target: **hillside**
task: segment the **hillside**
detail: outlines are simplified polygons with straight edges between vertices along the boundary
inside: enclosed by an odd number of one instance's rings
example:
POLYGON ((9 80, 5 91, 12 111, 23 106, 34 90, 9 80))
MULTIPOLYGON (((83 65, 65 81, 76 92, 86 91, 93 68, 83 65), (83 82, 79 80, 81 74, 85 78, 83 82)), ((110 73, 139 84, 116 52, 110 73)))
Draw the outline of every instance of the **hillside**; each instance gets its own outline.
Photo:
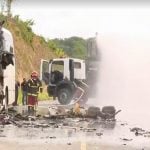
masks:
POLYGON ((56 39, 58 38, 51 40, 57 45, 55 46, 64 50, 66 54, 72 57, 84 59, 87 57, 87 40, 84 39, 80 37, 73 36, 73 37, 62 39, 56 39))
POLYGON ((14 39, 14 43, 16 60, 16 79, 20 81, 21 81, 23 77, 29 78, 32 71, 35 70, 39 72, 40 66, 40 62, 41 58, 44 59, 50 59, 56 57, 57 57, 54 51, 48 47, 47 43, 45 42, 43 38, 34 34, 31 29, 30 26, 26 25, 23 26, 23 22, 24 24, 27 22, 20 21, 21 23, 19 24, 19 20, 17 21, 13 18, 7 18, 7 20, 5 24, 6 28, 10 30, 12 34, 14 39), (24 37, 23 33, 26 29, 25 26, 28 27, 29 32, 26 33, 27 38, 28 37, 32 34, 30 41, 26 40, 28 39, 24 37), (22 23, 22 27, 21 24, 22 23))

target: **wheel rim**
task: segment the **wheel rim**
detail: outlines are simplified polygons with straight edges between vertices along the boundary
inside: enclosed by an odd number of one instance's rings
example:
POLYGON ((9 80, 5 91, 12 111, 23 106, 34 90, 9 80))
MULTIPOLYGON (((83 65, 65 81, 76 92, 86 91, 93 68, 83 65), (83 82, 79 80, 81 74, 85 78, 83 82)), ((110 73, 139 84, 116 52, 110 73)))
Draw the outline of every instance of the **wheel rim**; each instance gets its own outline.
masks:
POLYGON ((65 102, 68 101, 68 97, 67 93, 63 92, 60 94, 60 100, 61 102, 65 102))
POLYGON ((58 99, 59 103, 65 105, 70 103, 71 97, 71 91, 69 89, 65 88, 61 89, 58 91, 58 99))

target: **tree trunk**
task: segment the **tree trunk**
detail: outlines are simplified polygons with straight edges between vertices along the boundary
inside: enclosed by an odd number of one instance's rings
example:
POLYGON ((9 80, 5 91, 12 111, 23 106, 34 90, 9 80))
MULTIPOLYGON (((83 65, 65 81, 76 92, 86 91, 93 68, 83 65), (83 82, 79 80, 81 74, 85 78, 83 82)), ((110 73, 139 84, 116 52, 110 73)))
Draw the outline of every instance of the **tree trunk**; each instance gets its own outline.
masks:
POLYGON ((3 14, 4 13, 5 1, 6 0, 1 0, 1 13, 3 14))
POLYGON ((8 17, 11 16, 11 5, 13 1, 14 0, 7 0, 7 15, 8 17))

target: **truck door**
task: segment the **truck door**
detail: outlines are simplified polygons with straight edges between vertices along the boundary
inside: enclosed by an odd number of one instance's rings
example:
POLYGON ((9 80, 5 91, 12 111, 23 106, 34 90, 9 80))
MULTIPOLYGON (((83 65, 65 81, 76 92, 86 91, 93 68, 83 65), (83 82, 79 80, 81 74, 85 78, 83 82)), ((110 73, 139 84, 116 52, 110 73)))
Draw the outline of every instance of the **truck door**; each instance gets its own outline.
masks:
POLYGON ((41 62, 40 71, 40 80, 44 81, 46 85, 48 85, 50 80, 50 68, 51 62, 50 64, 48 60, 43 60, 42 58, 41 62))
POLYGON ((71 58, 69 61, 69 66, 70 76, 70 80, 73 81, 74 79, 74 62, 71 58))

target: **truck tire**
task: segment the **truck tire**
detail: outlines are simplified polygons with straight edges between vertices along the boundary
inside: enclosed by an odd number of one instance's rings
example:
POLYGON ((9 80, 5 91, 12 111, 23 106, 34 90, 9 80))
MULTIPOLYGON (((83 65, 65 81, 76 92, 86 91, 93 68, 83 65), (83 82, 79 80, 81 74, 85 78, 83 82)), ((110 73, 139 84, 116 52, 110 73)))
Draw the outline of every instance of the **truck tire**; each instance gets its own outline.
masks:
POLYGON ((6 108, 8 106, 9 100, 9 96, 8 87, 6 87, 5 90, 5 102, 6 108))
POLYGON ((101 108, 92 106, 88 108, 87 113, 87 117, 93 118, 97 118, 100 112, 100 109, 101 108))
POLYGON ((102 112, 106 114, 115 114, 116 110, 114 106, 105 106, 102 108, 102 112))
POLYGON ((67 88, 63 88, 59 90, 58 93, 58 100, 60 104, 66 105, 70 103, 71 101, 72 96, 71 91, 67 88))
POLYGON ((0 83, 0 105, 3 105, 4 96, 3 87, 0 83))
POLYGON ((3 102, 4 108, 6 111, 9 101, 9 96, 8 87, 6 85, 5 91, 4 104, 3 102))

